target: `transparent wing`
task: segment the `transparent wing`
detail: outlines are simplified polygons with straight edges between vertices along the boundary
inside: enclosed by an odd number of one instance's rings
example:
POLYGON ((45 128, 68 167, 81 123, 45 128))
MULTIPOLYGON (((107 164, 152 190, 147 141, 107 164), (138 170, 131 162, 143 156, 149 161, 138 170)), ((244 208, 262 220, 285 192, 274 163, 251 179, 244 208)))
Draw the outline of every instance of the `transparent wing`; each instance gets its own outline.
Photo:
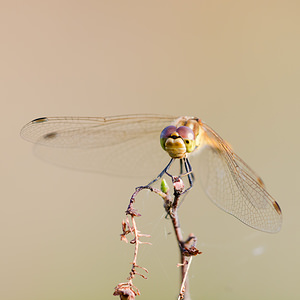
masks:
POLYGON ((159 139, 161 130, 175 119, 174 117, 159 115, 128 115, 102 118, 80 117, 53 117, 36 119, 25 125, 21 131, 21 136, 25 139, 35 144, 35 151, 36 155, 47 161, 59 165, 76 169, 99 172, 108 174, 132 176, 147 175, 152 178, 157 175, 169 160, 168 155, 161 149, 159 139))
POLYGON ((229 145, 212 129, 203 122, 201 126, 204 132, 203 135, 205 146, 201 149, 199 172, 203 186, 207 194, 214 203, 225 211, 231 214, 249 226, 262 231, 269 232, 276 232, 280 230, 282 223, 282 214, 279 206, 266 190, 262 181, 250 167, 240 158, 234 153, 229 145))

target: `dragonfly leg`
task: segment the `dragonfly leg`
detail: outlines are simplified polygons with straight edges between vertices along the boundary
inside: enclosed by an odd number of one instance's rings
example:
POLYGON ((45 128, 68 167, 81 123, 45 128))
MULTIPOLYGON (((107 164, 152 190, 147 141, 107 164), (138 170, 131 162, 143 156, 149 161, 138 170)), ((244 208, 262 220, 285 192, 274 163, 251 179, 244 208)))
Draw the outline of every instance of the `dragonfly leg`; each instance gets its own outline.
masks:
POLYGON ((168 164, 158 176, 153 180, 149 183, 148 184, 147 186, 150 186, 158 180, 165 174, 168 174, 166 175, 173 177, 166 171, 168 171, 172 164, 174 160, 172 157, 170 161, 168 164))
POLYGON ((189 158, 182 158, 186 173, 179 175, 182 176, 187 176, 188 178, 189 184, 190 186, 186 189, 185 190, 183 193, 185 193, 189 191, 193 186, 194 178, 194 176, 191 165, 188 159, 189 158))
POLYGON ((191 187, 193 186, 193 183, 195 179, 191 164, 190 165, 190 161, 186 158, 186 161, 185 161, 187 168, 186 168, 189 180, 191 187))
POLYGON ((180 159, 180 175, 184 174, 183 173, 183 159, 180 159))

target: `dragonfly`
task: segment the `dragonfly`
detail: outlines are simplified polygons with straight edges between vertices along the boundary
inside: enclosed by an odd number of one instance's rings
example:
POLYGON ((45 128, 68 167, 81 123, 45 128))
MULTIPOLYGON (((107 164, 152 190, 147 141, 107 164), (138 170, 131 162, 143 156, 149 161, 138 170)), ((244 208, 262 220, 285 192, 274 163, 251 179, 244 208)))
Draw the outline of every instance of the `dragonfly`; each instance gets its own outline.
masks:
POLYGON ((20 135, 25 139, 35 144, 34 149, 36 155, 55 164, 71 168, 124 176, 140 176, 154 169, 160 170, 162 166, 166 166, 152 183, 164 175, 174 161, 179 161, 189 176, 189 182, 192 187, 194 180, 193 171, 189 159, 194 156, 198 155, 197 165, 193 166, 197 171, 202 186, 207 195, 219 208, 232 215, 248 226, 261 231, 272 233, 278 232, 282 225, 282 213, 279 205, 267 191, 262 179, 234 152, 231 146, 224 140, 208 125, 198 117, 139 114, 140 115, 126 115, 106 117, 45 117, 34 119, 23 127, 20 135))

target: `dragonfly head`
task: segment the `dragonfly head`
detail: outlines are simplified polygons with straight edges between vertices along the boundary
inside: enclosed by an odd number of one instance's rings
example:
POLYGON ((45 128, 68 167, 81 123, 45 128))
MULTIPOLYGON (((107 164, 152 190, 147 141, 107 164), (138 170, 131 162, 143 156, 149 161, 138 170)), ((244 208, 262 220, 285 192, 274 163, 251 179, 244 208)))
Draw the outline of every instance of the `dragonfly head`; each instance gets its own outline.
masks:
POLYGON ((182 158, 188 153, 192 152, 195 148, 196 145, 194 131, 189 127, 185 126, 181 126, 177 128, 176 126, 167 126, 161 133, 160 138, 160 142, 163 149, 173 158, 182 158))

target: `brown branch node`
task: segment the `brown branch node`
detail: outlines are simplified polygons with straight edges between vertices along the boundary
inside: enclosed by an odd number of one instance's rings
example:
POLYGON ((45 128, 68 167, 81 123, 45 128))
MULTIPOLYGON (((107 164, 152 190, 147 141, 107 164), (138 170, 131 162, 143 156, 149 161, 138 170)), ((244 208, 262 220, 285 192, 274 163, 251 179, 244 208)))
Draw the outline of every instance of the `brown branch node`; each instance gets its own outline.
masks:
POLYGON ((183 256, 187 256, 187 257, 191 256, 195 256, 201 254, 202 252, 198 250, 195 246, 190 246, 192 247, 186 248, 186 247, 181 249, 181 252, 183 256))
POLYGON ((113 295, 116 296, 120 296, 120 299, 123 300, 134 300, 135 298, 135 296, 140 295, 139 289, 135 287, 131 282, 126 282, 128 283, 121 283, 116 286, 113 295))
POLYGON ((133 217, 139 217, 142 215, 138 213, 137 209, 135 209, 130 206, 130 208, 129 206, 125 213, 127 214, 125 215, 131 215, 133 217))

